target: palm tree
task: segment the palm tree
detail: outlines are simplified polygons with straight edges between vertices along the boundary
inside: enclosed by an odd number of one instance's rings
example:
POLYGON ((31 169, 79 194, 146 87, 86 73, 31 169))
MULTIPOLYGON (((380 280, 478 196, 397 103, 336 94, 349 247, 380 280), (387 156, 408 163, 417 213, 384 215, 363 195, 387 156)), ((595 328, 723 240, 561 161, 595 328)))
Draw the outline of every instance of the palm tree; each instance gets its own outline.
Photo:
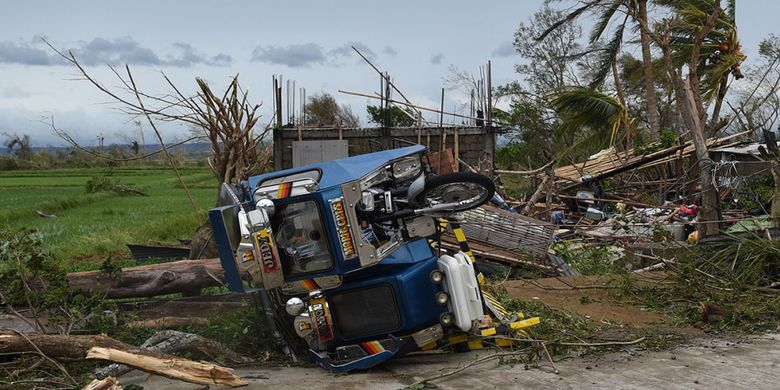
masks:
MULTIPOLYGON (((714 27, 706 36, 701 46, 701 52, 696 72, 701 76, 701 93, 704 100, 708 103, 714 101, 714 106, 710 119, 709 126, 710 130, 714 129, 719 119, 722 103, 726 94, 730 74, 735 80, 744 77, 741 72, 740 65, 747 58, 742 52, 736 29, 735 8, 735 0, 729 0, 717 20, 714 27)), ((668 7, 676 16, 671 25, 670 43, 674 53, 673 58, 675 65, 679 66, 687 63, 690 59, 693 41, 698 31, 719 4, 719 0, 655 0, 658 4, 668 7)))
MULTIPOLYGON (((580 16, 586 13, 592 14, 596 21, 589 38, 591 44, 595 43, 601 38, 616 15, 625 15, 615 28, 611 40, 603 47, 595 75, 590 85, 593 89, 601 85, 608 74, 612 72, 616 82, 616 87, 621 104, 625 105, 617 72, 617 57, 624 41, 623 36, 629 17, 647 20, 647 0, 591 0, 576 8, 552 26, 537 38, 537 40, 544 39, 549 33, 563 25, 572 22, 580 16)), ((647 108, 650 135, 653 141, 659 141, 659 114, 654 85, 654 68, 650 46, 650 36, 641 30, 640 37, 642 51, 647 108)))

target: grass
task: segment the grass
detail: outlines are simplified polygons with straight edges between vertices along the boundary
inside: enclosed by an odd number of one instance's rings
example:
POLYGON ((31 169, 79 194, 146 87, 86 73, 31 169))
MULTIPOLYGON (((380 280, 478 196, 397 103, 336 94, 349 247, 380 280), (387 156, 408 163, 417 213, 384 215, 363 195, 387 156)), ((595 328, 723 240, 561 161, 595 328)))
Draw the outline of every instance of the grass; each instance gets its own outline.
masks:
POLYGON ((121 167, 123 168, 33 170, 0 172, 0 223, 13 229, 27 228, 36 229, 43 234, 43 248, 68 265, 86 262, 99 262, 109 255, 120 260, 130 258, 126 243, 177 245, 179 239, 189 239, 201 221, 205 220, 207 210, 212 207, 216 192, 216 184, 208 168, 184 167, 181 172, 201 212, 196 215, 183 189, 169 167, 121 167), (86 193, 85 185, 89 179, 103 175, 118 183, 135 186, 149 196, 123 195, 110 192, 86 193), (34 210, 57 215, 57 218, 41 218, 34 210))

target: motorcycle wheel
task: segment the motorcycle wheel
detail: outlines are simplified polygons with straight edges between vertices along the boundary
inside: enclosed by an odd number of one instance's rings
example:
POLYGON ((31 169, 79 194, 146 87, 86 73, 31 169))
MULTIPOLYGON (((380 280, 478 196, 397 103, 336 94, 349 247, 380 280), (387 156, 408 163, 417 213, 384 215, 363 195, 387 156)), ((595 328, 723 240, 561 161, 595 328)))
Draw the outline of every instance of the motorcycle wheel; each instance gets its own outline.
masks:
POLYGON ((417 196, 415 200, 417 204, 432 206, 437 204, 446 203, 462 202, 463 203, 453 207, 452 212, 462 211, 472 209, 482 205, 492 198, 495 192, 495 185, 491 179, 483 175, 469 172, 462 172, 458 173, 452 173, 431 177, 426 180, 424 190, 417 196))

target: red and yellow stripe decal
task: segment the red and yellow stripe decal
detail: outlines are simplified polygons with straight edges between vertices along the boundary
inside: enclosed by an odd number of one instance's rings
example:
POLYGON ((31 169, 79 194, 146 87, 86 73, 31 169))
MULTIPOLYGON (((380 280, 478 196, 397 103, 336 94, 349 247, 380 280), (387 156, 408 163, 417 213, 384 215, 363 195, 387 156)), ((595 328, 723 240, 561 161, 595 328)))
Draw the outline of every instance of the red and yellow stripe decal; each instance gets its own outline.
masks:
POLYGON ((381 344, 379 341, 372 341, 370 342, 365 342, 360 344, 363 349, 370 355, 378 354, 379 353, 384 351, 385 349, 381 344))
POLYGON ((277 192, 277 199, 281 199, 289 197, 291 192, 293 182, 287 182, 280 184, 280 185, 277 192))
POLYGON ((320 289, 319 288, 319 287, 315 281, 313 280, 302 280, 298 283, 304 288, 309 292, 320 289))

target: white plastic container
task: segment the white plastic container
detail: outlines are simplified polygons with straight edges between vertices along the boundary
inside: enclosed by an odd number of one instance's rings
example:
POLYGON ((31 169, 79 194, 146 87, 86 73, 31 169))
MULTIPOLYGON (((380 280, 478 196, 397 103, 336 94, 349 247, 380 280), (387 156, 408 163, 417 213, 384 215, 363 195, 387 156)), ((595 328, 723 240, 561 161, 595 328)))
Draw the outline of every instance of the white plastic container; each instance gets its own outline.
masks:
POLYGON ((473 267, 469 260, 468 256, 462 252, 458 252, 454 256, 444 255, 440 257, 437 263, 439 268, 445 275, 443 285, 443 289, 449 296, 449 300, 448 305, 454 317, 454 323, 462 332, 468 332, 472 329, 474 322, 482 320, 484 315, 478 283, 473 267))

